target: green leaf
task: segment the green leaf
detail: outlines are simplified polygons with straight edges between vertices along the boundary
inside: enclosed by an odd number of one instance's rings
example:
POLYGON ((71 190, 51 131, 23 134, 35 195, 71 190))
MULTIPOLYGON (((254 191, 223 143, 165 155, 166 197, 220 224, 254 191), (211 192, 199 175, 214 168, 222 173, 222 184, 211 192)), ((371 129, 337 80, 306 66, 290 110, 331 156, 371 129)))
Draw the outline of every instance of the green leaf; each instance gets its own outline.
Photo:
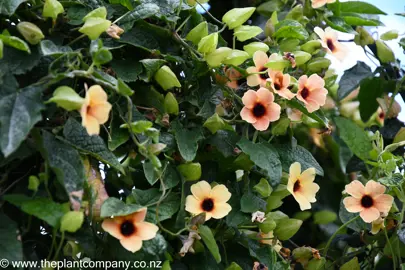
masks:
POLYGON ((277 151, 281 161, 282 166, 284 171, 289 172, 289 169, 292 163, 297 162, 301 164, 303 170, 310 168, 315 168, 317 174, 323 177, 324 173, 322 168, 310 152, 303 147, 299 145, 294 146, 290 144, 286 144, 280 145, 272 145, 277 151))
POLYGON ((237 263, 233 262, 224 270, 243 270, 237 263))
POLYGON ((294 20, 283 20, 276 25, 275 32, 272 36, 278 39, 281 38, 294 38, 302 40, 308 39, 309 35, 308 33, 302 25, 298 22, 294 20))
POLYGON ((358 260, 358 259, 359 258, 355 257, 353 258, 349 261, 342 265, 339 270, 360 270, 360 266, 358 260))
POLYGON ((221 20, 231 29, 231 30, 235 28, 239 27, 244 23, 251 17, 255 10, 255 8, 253 7, 247 7, 245 8, 234 8, 225 13, 221 20))
POLYGON ((138 211, 143 208, 145 208, 141 206, 136 204, 127 204, 124 202, 116 198, 112 197, 110 197, 102 204, 101 209, 100 217, 105 218, 105 217, 118 216, 125 216, 133 213, 138 211))
POLYGON ((351 26, 345 22, 345 20, 341 17, 333 16, 329 16, 331 17, 325 17, 325 20, 330 27, 341 32, 356 34, 358 32, 355 32, 351 26))
POLYGON ((267 266, 272 267, 275 263, 277 259, 277 256, 273 248, 269 245, 261 245, 258 240, 248 239, 247 238, 248 242, 249 254, 260 262, 267 266))
POLYGON ((59 14, 63 13, 64 11, 64 9, 62 5, 59 1, 55 0, 45 0, 45 5, 44 3, 43 9, 42 16, 46 18, 51 18, 55 21, 59 14))
POLYGON ((67 8, 67 14, 68 24, 78 26, 76 25, 80 25, 83 23, 83 19, 91 10, 89 7, 85 6, 78 5, 74 5, 72 6, 67 8))
POLYGON ((244 194, 241 199, 241 211, 245 213, 251 213, 261 210, 259 211, 264 211, 266 207, 266 201, 251 193, 247 194, 244 194))
POLYGON ((387 63, 394 62, 396 58, 395 57, 394 53, 390 47, 384 42, 382 40, 378 40, 376 41, 377 51, 377 56, 381 63, 387 63))
POLYGON ((129 132, 126 130, 120 128, 120 123, 121 123, 120 119, 118 115, 113 115, 112 118, 110 126, 110 130, 109 134, 110 134, 108 141, 108 148, 111 152, 115 150, 120 146, 125 143, 129 140, 129 132))
POLYGON ((224 157, 228 157, 232 156, 235 152, 236 143, 239 141, 240 137, 236 132, 228 130, 218 130, 214 135, 210 137, 207 143, 216 147, 224 156, 224 157))
POLYGON ((143 162, 142 167, 143 165, 144 174, 147 180, 151 186, 155 184, 158 180, 159 178, 159 174, 154 165, 150 160, 146 160, 148 161, 143 162))
POLYGON ((38 87, 28 87, 23 89, 17 90, 17 84, 12 76, 6 79, 10 84, 4 83, 0 87, 0 147, 5 157, 8 156, 16 150, 25 139, 33 126, 42 119, 41 111, 44 107, 41 100, 42 88, 38 87))
MULTIPOLYGON (((181 179, 179 174, 175 168, 175 167, 169 164, 168 164, 166 168, 165 172, 163 176, 163 179, 165 186, 166 189, 170 189, 176 186, 180 183, 181 179)), ((162 190, 162 187, 161 188, 162 190)))
POLYGON ((134 91, 120 78, 118 78, 118 93, 124 96, 130 96, 134 94, 134 91))
POLYGON ((186 39, 187 40, 191 41, 194 45, 198 45, 199 41, 204 37, 208 35, 208 25, 206 21, 203 21, 195 27, 187 34, 186 39))
POLYGON ((252 38, 255 37, 263 32, 262 28, 256 26, 243 25, 238 27, 234 30, 234 36, 236 36, 237 40, 241 41, 242 42, 252 38))
POLYGON ((327 224, 333 222, 337 219, 337 214, 334 212, 326 210, 321 210, 323 211, 319 211, 314 214, 314 223, 317 224, 327 224))
POLYGON ((66 53, 71 52, 72 52, 72 49, 68 46, 61 46, 55 45, 52 41, 48 40, 43 40, 42 42, 41 40, 40 46, 42 53, 45 56, 60 56, 66 53))
POLYGON ((277 186, 280 182, 282 171, 282 167, 279 156, 277 152, 273 147, 268 144, 262 143, 258 143, 254 144, 243 137, 237 144, 241 149, 245 153, 246 153, 255 164, 262 169, 265 170, 269 178, 269 182, 273 187, 277 186))
POLYGON ((84 103, 84 98, 80 97, 72 88, 65 86, 60 86, 55 91, 54 90, 53 97, 47 101, 47 103, 52 102, 56 103, 58 106, 68 111, 77 110, 81 108, 84 103))
POLYGON ((201 129, 202 128, 198 128, 188 129, 183 127, 180 123, 176 121, 177 122, 172 122, 172 127, 175 134, 176 141, 181 155, 186 161, 193 161, 197 153, 199 140, 203 139, 203 135, 201 129))
POLYGON ((140 62, 136 62, 125 60, 118 59, 114 59, 110 64, 111 64, 112 68, 119 78, 121 79, 125 82, 133 82, 137 80, 139 75, 141 74, 143 70, 142 65, 140 62))
POLYGON ((322 126, 320 127, 329 128, 329 122, 328 117, 327 119, 321 110, 320 110, 310 113, 308 111, 304 105, 303 104, 303 103, 296 100, 290 100, 288 103, 291 107, 296 109, 300 111, 311 118, 317 122, 322 126))
POLYGON ((388 31, 384 33, 380 36, 380 39, 386 41, 397 39, 399 35, 398 30, 391 30, 389 31, 388 31))
POLYGON ((350 1, 346 2, 342 2, 338 4, 340 4, 340 11, 343 12, 350 12, 366 14, 377 14, 386 15, 386 13, 380 10, 380 9, 373 5, 369 3, 360 1, 350 1))
POLYGON ((401 227, 397 230, 397 234, 400 241, 404 244, 405 244, 405 226, 401 225, 400 225, 401 227))
POLYGON ((120 126, 120 128, 129 128, 135 133, 139 134, 143 133, 153 126, 153 123, 149 121, 143 120, 139 120, 129 124, 131 125, 128 127, 128 124, 124 124, 120 126))
POLYGON ((137 6, 132 10, 130 14, 129 13, 123 21, 122 19, 123 24, 127 23, 131 23, 136 21, 145 19, 153 16, 159 12, 160 10, 159 6, 153 3, 141 3, 143 4, 137 6))
POLYGON ((404 181, 404 177, 399 173, 395 173, 390 176, 388 176, 378 179, 378 183, 379 182, 384 185, 390 187, 396 187, 401 186, 404 181))
POLYGON ((84 22, 86 22, 87 19, 92 18, 99 18, 106 19, 107 17, 107 9, 104 7, 100 7, 88 13, 82 20, 84 22))
POLYGON ((360 84, 360 91, 358 97, 360 104, 359 108, 361 117, 363 122, 367 122, 370 118, 377 110, 379 106, 378 101, 377 103, 377 98, 381 97, 387 87, 387 83, 381 78, 375 77, 373 78, 367 78, 362 80, 360 84))
POLYGON ((27 1, 28 0, 4 0, 0 1, 0 14, 2 14, 8 16, 12 16, 15 12, 20 4, 27 1))
POLYGON ((274 0, 272 1, 267 1, 263 3, 257 8, 257 12, 266 17, 271 17, 274 11, 280 11, 284 4, 281 0, 274 0))
POLYGON ((215 259, 217 263, 220 263, 221 261, 221 256, 219 252, 219 249, 216 242, 211 230, 208 226, 202 225, 200 225, 198 229, 200 235, 203 241, 215 259))
POLYGON ((78 31, 88 36, 91 40, 95 40, 104 32, 110 27, 111 23, 111 21, 101 18, 97 18, 91 17, 86 20, 86 21, 84 25, 78 31))
POLYGON ((384 25, 381 21, 374 19, 370 19, 368 16, 355 13, 344 13, 340 15, 342 15, 345 22, 350 25, 357 26, 384 26, 384 25))
POLYGON ((3 259, 7 260, 11 262, 23 261, 23 255, 22 242, 18 238, 18 228, 16 223, 3 213, 0 213, 0 220, 3 222, 0 222, 0 253, 3 259))
POLYGON ((267 180, 263 178, 261 178, 258 184, 257 184, 253 187, 254 191, 258 192, 261 196, 265 198, 267 197, 271 194, 273 190, 271 186, 269 184, 267 180))
POLYGON ((37 198, 22 203, 21 210, 27 213, 27 214, 32 215, 44 221, 53 227, 59 226, 60 219, 61 219, 65 212, 65 207, 61 204, 59 204, 47 198, 37 198))
MULTIPOLYGON (((361 218, 359 218, 354 221, 350 223, 347 227, 357 232, 366 231, 370 231, 371 227, 370 224, 365 223, 361 218)), ((356 213, 349 213, 346 209, 343 203, 342 199, 340 203, 339 214, 339 218, 342 223, 345 223, 357 216, 360 214, 356 213)))
POLYGON ((78 122, 73 118, 69 118, 64 127, 63 133, 65 138, 72 146, 85 153, 90 155, 104 163, 108 164, 125 175, 125 171, 115 155, 108 149, 103 140, 100 136, 96 135, 91 136, 87 133, 85 128, 78 122))
POLYGON ((84 181, 86 181, 85 171, 83 163, 79 154, 76 149, 68 145, 63 143, 55 138, 52 134, 46 131, 43 131, 43 145, 45 152, 45 157, 49 165, 56 175, 59 182, 64 186, 67 193, 70 196, 74 194, 83 190, 84 181))
POLYGON ((302 220, 294 219, 283 219, 278 222, 277 225, 276 229, 274 231, 274 235, 278 237, 279 240, 287 240, 289 239, 297 233, 301 226, 303 222, 302 220))
POLYGON ((33 67, 37 66, 40 60, 41 56, 39 52, 38 46, 33 48, 31 54, 26 54, 28 53, 10 47, 4 46, 4 53, 3 58, 0 62, 0 81, 3 76, 12 74, 19 75, 23 74, 28 71, 34 68, 33 67))
POLYGON ((179 171, 186 181, 195 181, 199 179, 200 179, 202 173, 201 168, 201 164, 199 163, 185 163, 187 164, 182 164, 177 167, 178 171, 179 171))
POLYGON ((340 80, 337 94, 339 100, 342 100, 358 87, 361 81, 366 78, 371 77, 373 74, 370 67, 366 64, 363 62, 358 61, 356 65, 349 69, 344 72, 344 74, 340 80))
POLYGON ((60 231, 66 231, 72 233, 78 231, 81 227, 84 221, 84 213, 80 211, 69 211, 62 217, 60 231))
POLYGON ((347 145, 354 154, 363 160, 369 159, 369 153, 373 148, 370 140, 368 136, 365 131, 350 120, 338 116, 335 120, 337 126, 339 127, 340 137, 347 145))
POLYGON ((8 36, 1 34, 0 37, 4 44, 19 50, 24 51, 30 54, 31 52, 29 45, 23 40, 17 37, 13 36, 8 36))
POLYGON ((98 66, 105 64, 111 61, 112 59, 112 54, 108 49, 104 48, 100 48, 100 49, 93 53, 92 54, 92 59, 95 65, 98 66))
POLYGON ((308 264, 306 269, 309 270, 321 270, 325 264, 326 263, 326 259, 322 257, 321 259, 313 258, 310 260, 308 264))
POLYGON ((32 175, 29 177, 29 181, 28 188, 29 190, 36 191, 38 190, 38 186, 40 185, 40 181, 39 181, 38 177, 32 175))
POLYGON ((146 76, 142 76, 142 80, 143 80, 146 82, 150 82, 152 78, 155 74, 161 67, 162 65, 166 63, 166 61, 162 59, 144 59, 139 61, 144 67, 146 72, 146 76))

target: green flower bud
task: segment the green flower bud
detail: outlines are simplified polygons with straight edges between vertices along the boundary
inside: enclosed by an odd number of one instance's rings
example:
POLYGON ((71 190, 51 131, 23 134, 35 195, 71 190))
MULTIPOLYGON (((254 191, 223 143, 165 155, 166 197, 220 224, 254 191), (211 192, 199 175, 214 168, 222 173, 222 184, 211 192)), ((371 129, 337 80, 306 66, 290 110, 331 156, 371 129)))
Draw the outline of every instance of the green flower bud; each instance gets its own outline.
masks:
POLYGON ((164 101, 164 106, 166 113, 176 115, 180 114, 179 113, 179 105, 176 98, 175 99, 174 95, 170 92, 166 94, 164 101))
MULTIPOLYGON (((146 130, 147 130, 153 126, 153 123, 149 121, 143 120, 139 120, 141 121, 137 121, 130 124, 130 127, 133 132, 138 134, 146 132, 146 130)), ((129 128, 128 124, 123 124, 119 127, 122 128, 129 128)))
POLYGON ((232 50, 232 51, 227 58, 224 59, 223 63, 227 65, 232 65, 236 66, 240 65, 250 58, 249 54, 243 51, 237 50, 232 50))
POLYGON ((295 59, 296 65, 299 66, 304 64, 309 61, 312 57, 312 55, 306 52, 302 51, 296 51, 294 52, 293 52, 295 59))
POLYGON ((88 13, 82 20, 84 22, 85 22, 90 18, 97 18, 106 19, 107 17, 107 11, 105 7, 100 7, 88 13))
POLYGON ((111 21, 105 19, 99 18, 91 17, 86 20, 86 21, 84 25, 78 31, 88 36, 91 40, 95 40, 104 32, 110 27, 111 23, 111 21))
POLYGON ((51 18, 55 21, 58 15, 64 12, 64 9, 62 5, 59 1, 55 0, 45 0, 45 5, 44 3, 43 9, 42 16, 46 18, 51 18))
POLYGON ((398 38, 399 34, 397 30, 392 30, 390 31, 389 31, 381 35, 380 39, 386 41, 396 39, 398 38))
POLYGON ((164 65, 157 71, 154 77, 156 81, 163 89, 167 91, 169 89, 176 87, 181 87, 181 85, 175 74, 173 72, 168 66, 164 65))
POLYGON ((182 164, 177 167, 177 168, 180 173, 185 179, 187 181, 195 181, 201 178, 201 164, 199 163, 188 163, 186 164, 182 164))
POLYGON ((282 70, 287 67, 290 66, 290 61, 284 59, 281 55, 277 55, 277 57, 269 57, 272 58, 269 62, 264 65, 264 66, 269 68, 273 70, 282 70))
POLYGON ((163 149, 165 149, 167 145, 162 143, 155 143, 157 144, 152 144, 148 145, 148 147, 147 148, 149 153, 155 155, 159 155, 163 149))
POLYGON ((261 178, 258 184, 256 184, 253 188, 253 190, 260 194, 261 196, 265 198, 270 196, 273 190, 269 183, 265 178, 261 178))
POLYGON ((242 269, 237 263, 233 262, 224 270, 242 270, 242 269))
POLYGON ((215 51, 216 48, 218 43, 218 32, 216 32, 202 38, 198 44, 198 51, 202 53, 210 53, 214 51, 215 51))
POLYGON ((68 111, 77 110, 81 108, 84 103, 84 98, 80 97, 72 88, 65 86, 60 86, 54 91, 53 95, 54 96, 45 103, 48 103, 53 102, 57 104, 57 106, 62 108, 68 111))
POLYGON ((292 254, 296 260, 308 260, 312 258, 313 257, 312 248, 310 247, 298 247, 293 250, 292 254))
POLYGON ((386 45, 383 41, 379 40, 376 41, 377 51, 377 55, 379 59, 382 63, 388 63, 393 62, 395 61, 395 57, 393 52, 390 47, 386 45))
POLYGON ((258 35, 264 31, 259 27, 257 26, 253 26, 243 25, 238 27, 234 30, 234 34, 238 40, 242 42, 252 38, 258 35))
POLYGON ((35 45, 39 43, 45 37, 42 32, 40 28, 34 24, 30 22, 20 22, 17 26, 17 28, 20 33, 25 39, 28 42, 32 45, 35 45))
POLYGON ((40 185, 40 182, 37 176, 32 175, 29 177, 29 181, 28 188, 29 190, 36 191, 38 190, 38 186, 40 185))
POLYGON ((261 223, 259 223, 260 232, 261 230, 264 233, 268 233, 276 228, 276 223, 273 219, 267 218, 261 223))
POLYGON ((160 131, 158 129, 154 128, 149 128, 144 132, 146 136, 150 137, 154 143, 159 143, 159 141, 160 131))
POLYGON ((68 211, 61 219, 60 231, 63 232, 65 231, 73 233, 80 229, 83 223, 84 219, 84 213, 80 211, 68 211))
POLYGON ((0 59, 4 58, 3 57, 4 44, 2 40, 0 38, 0 59))
POLYGON ((219 115, 215 113, 214 115, 213 115, 209 118, 206 121, 203 125, 205 127, 210 130, 212 134, 214 134, 219 130, 223 129, 226 125, 223 119, 219 117, 219 115))
POLYGON ((315 72, 319 72, 323 70, 324 69, 328 69, 331 64, 331 62, 329 59, 321 57, 317 57, 310 60, 307 64, 307 68, 311 71, 315 72))
POLYGON ((374 39, 369 33, 369 32, 362 27, 358 26, 356 29, 356 31, 360 34, 356 35, 355 34, 354 40, 355 44, 364 47, 368 45, 374 44, 375 40, 374 39))
POLYGON ((134 92, 122 79, 118 78, 118 93, 124 96, 130 96, 134 94, 134 92))
POLYGON ((311 40, 302 45, 301 46, 300 48, 301 50, 311 54, 315 53, 318 50, 322 47, 321 42, 318 40, 311 40))
POLYGON ((253 42, 248 44, 243 47, 244 51, 246 51, 251 57, 257 51, 261 51, 265 52, 269 51, 269 46, 266 44, 262 42, 253 42))
POLYGON ((227 47, 220 47, 213 52, 205 56, 205 59, 207 63, 210 67, 217 67, 221 65, 224 60, 225 59, 232 53, 232 49, 227 47))
POLYGON ((283 39, 279 44, 280 51, 285 52, 291 52, 296 50, 299 49, 299 45, 300 41, 299 39, 287 38, 288 39, 283 39))
POLYGON ((289 126, 290 126, 290 119, 288 118, 283 118, 285 117, 281 118, 277 121, 271 125, 271 130, 272 134, 276 136, 285 135, 289 126))
POLYGON ((256 8, 252 7, 247 7, 249 8, 235 8, 229 11, 223 16, 222 21, 226 24, 228 25, 229 29, 233 29, 240 26, 248 20, 254 12, 256 8))
POLYGON ((155 168, 159 168, 158 169, 162 167, 161 161, 160 160, 157 156, 153 155, 152 154, 149 158, 149 159, 155 168))
POLYGON ((277 11, 274 11, 272 14, 270 19, 266 22, 265 29, 265 33, 266 37, 272 37, 275 31, 275 25, 277 25, 279 21, 278 22, 278 18, 277 11))
POLYGON ((203 22, 199 24, 195 27, 187 34, 186 39, 187 40, 191 41, 193 44, 198 45, 198 44, 202 38, 206 37, 208 34, 208 25, 206 21, 203 22))

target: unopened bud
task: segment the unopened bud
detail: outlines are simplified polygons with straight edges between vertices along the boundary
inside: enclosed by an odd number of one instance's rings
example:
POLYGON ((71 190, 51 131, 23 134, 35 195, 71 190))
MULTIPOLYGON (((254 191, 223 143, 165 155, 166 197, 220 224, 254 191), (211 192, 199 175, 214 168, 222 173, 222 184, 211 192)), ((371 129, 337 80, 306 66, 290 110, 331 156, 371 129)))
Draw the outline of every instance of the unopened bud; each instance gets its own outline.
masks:
POLYGON ((206 121, 203 125, 205 127, 210 130, 212 134, 214 134, 219 130, 223 129, 226 125, 223 119, 216 113, 209 118, 206 121))
POLYGON ((256 8, 252 7, 247 7, 249 8, 236 8, 232 9, 225 14, 222 19, 222 21, 230 28, 228 29, 233 29, 240 26, 248 20, 254 12, 256 8))
POLYGON ((166 148, 166 144, 160 143, 156 143, 158 144, 152 144, 148 145, 147 150, 148 148, 149 153, 154 155, 158 155, 160 154, 162 150, 166 148))
POLYGON ((386 43, 380 40, 378 40, 376 41, 377 51, 377 55, 379 59, 382 63, 387 63, 394 62, 395 60, 395 56, 393 52, 390 47, 385 44, 386 43))
POLYGON ((261 51, 265 52, 269 51, 269 46, 266 44, 262 42, 253 42, 248 44, 243 47, 244 51, 246 51, 251 57, 257 51, 261 51))
POLYGON ((202 53, 210 53, 214 51, 215 51, 216 48, 218 43, 218 32, 216 32, 202 38, 198 44, 198 51, 202 53))
POLYGON ((30 22, 20 22, 17 26, 17 28, 20 33, 25 39, 27 41, 32 45, 35 45, 39 43, 45 37, 42 32, 40 28, 34 24, 30 22))
POLYGON ((195 27, 187 34, 186 39, 190 41, 197 46, 201 39, 208 35, 208 25, 206 21, 203 22, 199 24, 195 27))
POLYGON ((397 30, 392 30, 390 31, 389 31, 381 35, 380 39, 386 41, 396 39, 398 38, 399 34, 397 30))
POLYGON ((54 96, 45 103, 48 103, 53 102, 57 104, 57 106, 62 108, 68 111, 77 110, 81 108, 84 103, 84 98, 80 97, 72 88, 65 86, 60 86, 54 91, 53 95, 54 96))
POLYGON ((256 26, 243 25, 238 27, 234 30, 234 36, 236 36, 237 40, 241 41, 242 42, 252 38, 255 37, 263 32, 263 31, 260 27, 256 26))
POLYGON ((176 115, 180 114, 179 113, 179 105, 175 96, 170 92, 166 94, 164 101, 164 106, 166 113, 176 115))
POLYGON ((90 18, 97 18, 106 19, 107 17, 107 9, 104 7, 100 7, 88 13, 82 20, 84 22, 85 22, 90 18))
POLYGON ((229 55, 223 62, 224 64, 228 65, 232 65, 236 66, 240 65, 250 58, 249 54, 244 51, 238 50, 232 50, 232 51, 229 55))
POLYGON ((331 62, 329 59, 321 57, 317 57, 310 60, 307 64, 307 68, 311 71, 315 72, 319 72, 323 70, 324 69, 328 69, 331 64, 331 62))
POLYGON ((227 47, 220 47, 213 52, 205 56, 205 59, 207 63, 210 67, 216 67, 220 66, 227 57, 232 53, 232 49, 227 47))
POLYGON ((165 90, 167 90, 176 87, 181 87, 181 85, 175 74, 173 72, 168 66, 164 65, 157 71, 154 77, 154 78, 161 87, 165 90))
POLYGON ((199 163, 188 163, 186 164, 182 164, 177 167, 177 168, 180 173, 185 179, 187 181, 194 181, 200 179, 202 171, 201 170, 201 164, 199 163))
POLYGON ((312 55, 306 52, 302 51, 294 51, 293 54, 295 58, 295 62, 297 66, 303 65, 304 64, 309 61, 312 57, 312 55))
POLYGON ((302 45, 301 46, 300 48, 301 50, 311 54, 315 53, 318 50, 322 47, 321 42, 318 40, 311 40, 302 45))
POLYGON ((55 21, 58 15, 64 12, 64 9, 62 5, 59 1, 55 0, 45 0, 45 2, 43 8, 42 16, 46 18, 51 18, 55 21))
POLYGON ((269 68, 273 70, 282 70, 290 65, 290 61, 283 58, 283 56, 274 53, 270 56, 269 61, 264 66, 269 68))
POLYGON ((111 23, 111 21, 101 18, 93 17, 89 17, 86 21, 84 25, 78 31, 88 36, 91 40, 95 40, 104 32, 110 27, 111 23))
POLYGON ((358 26, 356 29, 356 30, 358 33, 358 35, 355 35, 354 40, 355 44, 364 47, 371 44, 374 44, 375 40, 374 39, 369 33, 367 30, 362 27, 358 26))

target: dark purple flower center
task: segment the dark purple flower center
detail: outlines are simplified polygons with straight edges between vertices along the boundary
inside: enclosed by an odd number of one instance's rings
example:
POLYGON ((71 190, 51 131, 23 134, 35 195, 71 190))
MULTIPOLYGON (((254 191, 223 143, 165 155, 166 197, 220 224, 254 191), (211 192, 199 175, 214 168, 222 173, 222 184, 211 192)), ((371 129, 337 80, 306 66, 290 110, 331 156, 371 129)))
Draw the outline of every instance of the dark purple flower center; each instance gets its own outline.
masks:
POLYGON ((298 179, 294 184, 293 189, 294 192, 297 192, 300 188, 301 187, 300 182, 298 179))
POLYGON ((212 199, 210 198, 206 198, 208 199, 204 199, 201 205, 202 209, 206 212, 208 212, 212 211, 214 207, 214 203, 212 199))
POLYGON ((258 103, 254 106, 253 111, 253 115, 258 118, 263 116, 266 112, 266 108, 260 103, 258 103))
POLYGON ((365 208, 369 208, 373 206, 373 198, 371 197, 372 196, 366 195, 362 197, 361 201, 361 205, 365 208))
MULTIPOLYGON (((260 78, 264 80, 268 79, 269 77, 268 72, 267 72, 263 74, 259 74, 260 78)), ((259 71, 260 72, 266 71, 267 69, 266 67, 262 67, 259 71)))
POLYGON ((121 234, 125 236, 129 236, 133 234, 135 232, 135 228, 134 224, 130 221, 126 221, 122 223, 120 227, 121 234))
POLYGON ((309 95, 309 91, 308 88, 304 87, 301 92, 301 95, 304 100, 306 100, 309 95))
POLYGON ((336 48, 332 40, 331 39, 327 39, 326 44, 327 42, 327 47, 333 52, 336 48))

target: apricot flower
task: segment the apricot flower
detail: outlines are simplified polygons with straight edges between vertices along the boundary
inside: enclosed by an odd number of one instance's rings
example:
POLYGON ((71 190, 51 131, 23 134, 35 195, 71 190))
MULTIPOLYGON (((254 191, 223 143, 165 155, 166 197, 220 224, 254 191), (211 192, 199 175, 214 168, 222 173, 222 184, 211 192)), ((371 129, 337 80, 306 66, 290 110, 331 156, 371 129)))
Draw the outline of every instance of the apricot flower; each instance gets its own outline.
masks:
POLYGON ((280 105, 274 103, 274 95, 267 89, 262 87, 257 91, 252 90, 248 90, 244 95, 242 99, 244 106, 240 113, 242 119, 249 123, 253 125, 255 129, 261 131, 266 130, 269 126, 270 122, 277 121, 280 117, 281 109, 280 105))
POLYGON ((352 196, 346 197, 343 201, 343 203, 348 212, 355 213, 360 212, 360 216, 365 222, 369 223, 376 220, 380 217, 381 213, 386 215, 389 211, 393 203, 393 197, 389 195, 384 193, 386 189, 383 185, 373 180, 368 181, 365 187, 359 180, 354 180, 349 184, 345 186, 345 191, 352 196))
POLYGON ((269 73, 270 77, 271 78, 266 80, 271 82, 271 89, 276 93, 282 97, 286 98, 286 99, 290 100, 296 95, 292 93, 288 87, 290 86, 290 75, 288 74, 284 74, 280 71, 270 71, 269 73))
POLYGON ((233 89, 237 89, 239 86, 238 79, 239 81, 242 77, 242 74, 237 70, 234 68, 231 67, 226 69, 225 74, 228 80, 226 84, 229 87, 233 89))
POLYGON ((147 208, 143 208, 138 211, 129 215, 125 216, 118 216, 104 220, 102 224, 103 230, 107 232, 114 237, 118 239, 123 247, 131 252, 135 252, 141 249, 142 245, 142 241, 147 240, 153 239, 156 235, 159 228, 154 224, 144 221, 147 212, 147 208))
POLYGON ((106 123, 109 117, 109 114, 112 107, 110 103, 106 100, 108 99, 106 92, 98 84, 90 87, 86 94, 85 100, 81 108, 80 112, 82 119, 82 125, 86 128, 88 135, 98 135, 100 131, 100 125, 106 123))
POLYGON ((335 0, 311 0, 312 4, 312 8, 318 8, 323 6, 328 3, 329 5, 329 3, 333 3, 337 1, 335 0))
POLYGON ((192 195, 187 195, 186 201, 185 210, 195 215, 205 212, 206 216, 205 220, 209 220, 211 217, 215 219, 220 219, 224 217, 232 210, 231 206, 226 202, 231 198, 231 194, 228 190, 225 185, 220 184, 212 188, 208 182, 204 181, 199 181, 199 182, 191 186, 191 191, 192 195))
POLYGON ((298 89, 297 98, 304 103, 309 113, 311 113, 317 110, 325 104, 328 91, 324 88, 325 84, 324 80, 317 74, 313 74, 308 79, 307 75, 304 75, 299 78, 298 85, 299 85, 298 89))
POLYGON ((344 59, 347 54, 348 49, 347 48, 347 47, 339 42, 338 39, 337 31, 336 31, 329 27, 326 28, 324 32, 320 27, 315 27, 314 30, 316 34, 320 37, 322 46, 326 49, 327 53, 331 54, 341 61, 344 59))
POLYGON ((267 83, 267 79, 269 78, 269 70, 268 68, 264 66, 272 57, 275 57, 273 55, 269 58, 265 52, 261 51, 256 51, 253 56, 253 60, 255 65, 255 67, 248 67, 246 71, 251 74, 247 78, 247 84, 252 87, 259 85, 263 87, 265 87, 267 83), (254 74, 261 72, 266 72, 263 74, 254 74))
POLYGON ((311 208, 311 203, 317 202, 315 198, 316 194, 319 190, 319 185, 314 182, 316 173, 315 168, 309 168, 301 173, 301 164, 295 161, 290 167, 289 174, 289 178, 287 186, 287 190, 291 193, 300 206, 300 210, 306 210, 311 208))

